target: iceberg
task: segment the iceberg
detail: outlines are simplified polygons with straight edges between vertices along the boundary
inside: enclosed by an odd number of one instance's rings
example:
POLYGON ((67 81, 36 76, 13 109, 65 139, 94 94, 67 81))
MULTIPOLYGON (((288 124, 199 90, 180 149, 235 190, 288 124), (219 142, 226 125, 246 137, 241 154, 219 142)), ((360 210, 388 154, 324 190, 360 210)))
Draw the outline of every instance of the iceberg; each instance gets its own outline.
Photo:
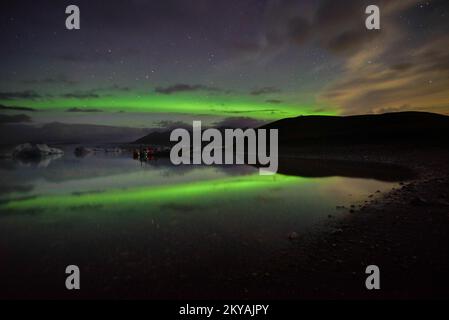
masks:
POLYGON ((14 158, 28 159, 33 158, 41 158, 49 156, 59 155, 63 155, 64 153, 62 150, 55 148, 50 147, 45 144, 37 144, 25 143, 19 145, 15 147, 12 154, 14 158))

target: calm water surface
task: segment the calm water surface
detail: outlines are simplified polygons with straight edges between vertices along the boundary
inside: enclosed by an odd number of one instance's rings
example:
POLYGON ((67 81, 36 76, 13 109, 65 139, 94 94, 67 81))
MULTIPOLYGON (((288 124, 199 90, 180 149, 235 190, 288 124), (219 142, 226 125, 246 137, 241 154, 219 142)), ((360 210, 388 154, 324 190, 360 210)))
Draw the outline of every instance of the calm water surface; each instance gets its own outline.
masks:
MULTIPOLYGON (((132 294, 136 290, 149 296, 180 294, 197 286, 199 290, 227 281, 238 281, 246 276, 263 272, 263 267, 293 245, 287 236, 294 231, 299 233, 323 226, 329 214, 336 216, 345 214, 345 210, 337 210, 336 206, 360 204, 378 190, 383 191, 389 190, 397 184, 368 178, 353 178, 334 176, 315 178, 279 174, 272 176, 259 176, 257 168, 246 166, 209 167, 205 166, 172 166, 167 158, 142 164, 126 154, 117 155, 100 153, 77 159, 70 151, 62 157, 37 163, 24 163, 11 160, 0 160, 1 185, 0 190, 0 279, 4 284, 0 290, 4 296, 24 289, 31 294, 44 286, 49 293, 63 290, 65 265, 76 264, 83 272, 83 288, 97 294, 117 291, 119 295, 132 294)), ((235 290, 244 290, 237 285, 235 290)))

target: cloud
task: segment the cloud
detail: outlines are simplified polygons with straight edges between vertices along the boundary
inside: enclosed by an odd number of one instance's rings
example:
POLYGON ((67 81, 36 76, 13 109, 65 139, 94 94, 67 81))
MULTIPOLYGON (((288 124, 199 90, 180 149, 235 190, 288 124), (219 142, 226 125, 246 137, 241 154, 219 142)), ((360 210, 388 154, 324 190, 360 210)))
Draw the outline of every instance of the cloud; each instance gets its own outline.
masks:
POLYGON ((274 99, 269 99, 265 101, 265 102, 273 104, 278 104, 283 102, 282 100, 274 99))
POLYGON ((125 86, 120 86, 115 84, 108 87, 102 87, 94 89, 82 91, 77 91, 66 93, 61 95, 61 97, 65 98, 84 99, 99 98, 103 96, 109 96, 109 94, 104 94, 105 92, 116 91, 127 92, 131 90, 130 88, 125 86))
POLYGON ((192 128, 190 123, 190 125, 182 121, 175 121, 167 120, 164 120, 154 123, 161 129, 165 131, 170 131, 179 128, 183 128, 189 130, 193 129, 192 128))
POLYGON ((305 18, 298 16, 293 18, 289 21, 287 26, 288 30, 288 35, 289 39, 295 43, 300 45, 304 43, 308 38, 312 32, 311 25, 305 18))
POLYGON ((103 112, 103 110, 99 109, 82 108, 73 107, 75 108, 70 108, 65 111, 68 112, 103 112))
POLYGON ((419 6, 409 6, 415 1, 406 1, 400 6, 391 6, 382 12, 381 31, 376 37, 360 39, 356 36, 351 42, 344 37, 340 37, 333 47, 333 51, 346 53, 343 63, 343 69, 339 77, 322 91, 317 98, 319 102, 340 107, 343 114, 377 113, 390 111, 413 110, 447 113, 449 106, 449 96, 448 92, 449 84, 449 37, 447 33, 447 21, 441 17, 432 15, 439 10, 426 11, 420 10, 419 6), (399 14, 405 21, 413 19, 415 25, 431 25, 434 31, 431 35, 413 28, 403 28, 400 24, 399 14), (409 40, 412 32, 414 41, 409 40))
POLYGON ((32 108, 26 107, 14 106, 10 106, 0 105, 0 110, 8 110, 21 111, 25 111, 34 112, 38 110, 32 108))
MULTIPOLYGON (((205 129, 208 127, 223 128, 253 128, 261 126, 267 123, 267 121, 258 120, 253 118, 247 117, 229 117, 218 121, 207 127, 203 126, 203 129, 205 129)), ((162 120, 154 124, 160 128, 156 129, 159 131, 170 131, 179 128, 183 128, 191 131, 192 129, 191 123, 188 123, 181 121, 162 120)))
POLYGON ((97 90, 113 91, 120 91, 127 92, 131 90, 131 88, 127 86, 122 86, 115 84, 113 85, 105 88, 99 89, 96 90, 99 91, 97 90))
POLYGON ((400 63, 392 65, 391 64, 390 69, 391 69, 395 71, 402 72, 404 72, 413 68, 413 65, 410 63, 400 63))
POLYGON ((95 90, 90 90, 88 91, 79 91, 63 94, 62 97, 67 98, 83 99, 98 98, 101 96, 93 91, 95 90))
POLYGON ((214 127, 221 128, 256 128, 261 126, 267 123, 267 121, 258 120, 253 118, 247 117, 229 117, 215 123, 214 122, 214 127))
POLYGON ((157 87, 155 88, 155 92, 163 94, 168 94, 166 95, 182 92, 206 91, 216 92, 221 91, 221 89, 214 87, 197 84, 196 85, 182 84, 176 84, 171 86, 163 87, 157 87))
POLYGON ((12 123, 31 122, 31 118, 27 115, 23 114, 14 115, 10 115, 0 114, 0 124, 11 123, 12 123))
POLYGON ((315 13, 314 19, 314 26, 319 28, 320 31, 324 31, 341 30, 345 26, 354 22, 359 22, 364 16, 364 10, 366 6, 363 0, 347 0, 343 3, 338 1, 330 0, 324 0, 319 3, 318 8, 315 13))
POLYGON ((336 35, 332 38, 326 44, 326 48, 331 51, 335 53, 342 54, 349 54, 358 50, 362 48, 366 44, 373 43, 374 38, 380 37, 381 33, 376 31, 371 32, 367 33, 363 28, 357 28, 357 29, 346 31, 336 35))
POLYGON ((364 27, 365 9, 368 5, 375 4, 381 8, 382 19, 408 9, 419 2, 419 0, 405 0, 401 1, 381 0, 347 0, 343 1, 327 0, 317 1, 312 5, 300 1, 282 0, 268 1, 265 10, 265 17, 262 23, 264 27, 262 33, 251 39, 239 40, 230 45, 234 50, 247 60, 252 59, 259 61, 267 59, 272 59, 286 50, 290 49, 292 45, 301 47, 305 45, 317 45, 333 53, 342 54, 352 53, 362 49, 368 43, 372 42, 374 38, 381 37, 382 32, 368 32, 364 27))
POLYGON ((25 90, 23 91, 1 92, 0 93, 0 100, 5 100, 24 99, 37 99, 42 97, 42 96, 34 91, 30 90, 25 90))
MULTIPOLYGON (((403 55, 402 59, 408 62, 391 66, 384 62, 378 62, 370 66, 362 67, 344 73, 339 81, 334 83, 322 94, 322 98, 339 105, 348 113, 358 113, 361 109, 373 112, 379 112, 389 109, 393 110, 402 109, 405 104, 412 110, 425 110, 438 112, 442 109, 449 107, 449 97, 446 92, 449 87, 449 54, 442 45, 437 43, 430 44, 427 49, 413 55, 403 55), (429 59, 428 51, 434 52, 434 59, 429 59)), ((400 54, 395 57, 400 58, 400 54)))
POLYGON ((78 83, 78 81, 70 80, 67 76, 63 75, 56 75, 58 76, 43 78, 44 79, 24 80, 21 83, 33 85, 38 84, 57 84, 74 85, 78 83))
POLYGON ((254 96, 261 95, 265 95, 267 94, 278 93, 282 91, 278 88, 271 86, 267 87, 264 87, 255 89, 249 93, 252 95, 256 95, 254 96))
POLYGON ((86 93, 97 93, 102 92, 117 91, 126 92, 131 91, 131 88, 127 86, 121 86, 116 84, 112 84, 114 85, 103 87, 101 87, 94 89, 86 91, 86 93))
POLYGON ((239 114, 256 113, 266 113, 277 114, 275 113, 281 114, 285 112, 275 109, 247 109, 245 110, 237 110, 223 111, 223 113, 232 114, 239 114))
POLYGON ((385 34, 389 23, 384 24, 390 17, 412 7, 420 0, 405 0, 401 1, 381 0, 372 1, 370 0, 345 0, 343 6, 341 2, 332 0, 322 0, 316 12, 312 22, 315 33, 315 37, 323 47, 335 53, 349 54, 364 49, 367 43, 372 43, 374 39, 380 37, 385 34), (365 10, 367 6, 373 4, 378 5, 381 10, 381 25, 383 26, 380 31, 369 31, 365 29, 364 22, 366 17, 365 10))

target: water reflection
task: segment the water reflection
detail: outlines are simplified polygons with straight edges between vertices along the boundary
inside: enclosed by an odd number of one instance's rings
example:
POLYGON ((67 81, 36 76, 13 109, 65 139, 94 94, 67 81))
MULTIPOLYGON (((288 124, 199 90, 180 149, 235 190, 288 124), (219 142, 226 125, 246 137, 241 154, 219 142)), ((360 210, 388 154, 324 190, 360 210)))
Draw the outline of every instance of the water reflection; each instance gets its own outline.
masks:
POLYGON ((281 162, 280 173, 273 176, 260 176, 257 168, 248 166, 172 166, 168 159, 159 159, 142 165, 127 154, 116 155, 98 154, 77 158, 67 154, 63 157, 52 161, 45 167, 5 163, 1 164, 2 187, 0 191, 0 249, 2 253, 2 283, 17 281, 27 290, 40 279, 48 279, 63 266, 75 261, 83 266, 84 275, 95 288, 107 288, 109 279, 116 277, 127 279, 123 284, 126 288, 138 288, 140 283, 129 278, 136 274, 151 280, 151 287, 141 287, 149 296, 180 291, 180 285, 206 286, 222 282, 222 277, 234 277, 235 270, 250 275, 256 266, 260 267, 291 245, 287 236, 291 231, 300 232, 322 225, 329 215, 345 214, 335 206, 363 203, 370 194, 391 189, 397 180, 406 175, 389 175, 381 172, 385 167, 375 166, 366 171, 352 164, 329 162, 320 164, 315 161, 281 162), (36 268, 32 274, 23 265, 32 265, 36 268), (214 275, 207 273, 213 268, 214 275))
POLYGON ((357 178, 374 179, 384 181, 394 182, 408 180, 415 177, 415 173, 410 169, 399 165, 370 162, 360 162, 344 160, 305 159, 289 157, 281 157, 279 160, 279 168, 278 173, 306 177, 330 177, 335 176, 357 178))

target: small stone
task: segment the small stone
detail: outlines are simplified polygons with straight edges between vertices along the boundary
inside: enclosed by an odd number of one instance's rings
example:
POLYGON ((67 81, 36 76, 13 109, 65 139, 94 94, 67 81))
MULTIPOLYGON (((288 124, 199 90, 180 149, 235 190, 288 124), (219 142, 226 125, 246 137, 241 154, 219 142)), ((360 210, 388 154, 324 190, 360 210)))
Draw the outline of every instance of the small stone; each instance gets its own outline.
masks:
POLYGON ((294 232, 291 232, 288 236, 289 239, 292 240, 298 239, 299 237, 298 233, 294 232))
POLYGON ((340 228, 338 228, 334 230, 333 229, 332 234, 335 234, 333 235, 338 234, 344 233, 342 232, 344 231, 340 228))
POLYGON ((416 197, 414 198, 409 202, 414 206, 422 206, 427 204, 427 201, 424 199, 420 197, 416 197))

